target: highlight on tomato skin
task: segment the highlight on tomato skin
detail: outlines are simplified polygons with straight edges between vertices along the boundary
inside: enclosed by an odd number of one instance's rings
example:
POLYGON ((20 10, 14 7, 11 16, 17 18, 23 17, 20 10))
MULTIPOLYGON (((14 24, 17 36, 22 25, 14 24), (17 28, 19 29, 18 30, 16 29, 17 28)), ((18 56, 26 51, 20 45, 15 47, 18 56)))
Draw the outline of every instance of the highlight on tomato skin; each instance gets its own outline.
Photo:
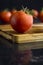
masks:
POLYGON ((10 18, 12 14, 11 13, 11 12, 7 10, 2 10, 1 13, 0 17, 1 15, 1 20, 5 22, 5 23, 9 23, 10 22, 10 18))
POLYGON ((23 11, 17 11, 11 18, 10 22, 12 27, 15 31, 19 33, 23 33, 29 30, 30 30, 31 26, 32 28, 33 22, 33 16, 31 14, 27 14, 23 11))

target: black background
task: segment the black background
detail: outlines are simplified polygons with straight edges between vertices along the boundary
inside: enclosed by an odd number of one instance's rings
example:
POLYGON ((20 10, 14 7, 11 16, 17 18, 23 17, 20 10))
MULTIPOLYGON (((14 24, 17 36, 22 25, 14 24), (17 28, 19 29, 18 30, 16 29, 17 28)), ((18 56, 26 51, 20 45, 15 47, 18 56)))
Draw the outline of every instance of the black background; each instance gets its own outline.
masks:
POLYGON ((21 9, 22 5, 25 7, 27 6, 28 8, 33 9, 31 8, 39 10, 43 7, 43 0, 0 0, 0 10, 7 8, 11 9, 14 8, 21 9))
MULTIPOLYGON (((7 9, 8 8, 10 10, 14 8, 16 8, 18 10, 22 8, 22 6, 27 7, 30 9, 35 9, 39 11, 40 11, 43 6, 43 0, 0 0, 0 11, 4 10, 2 9, 7 9)), ((0 21, 0 24, 6 24, 2 21, 0 21)))

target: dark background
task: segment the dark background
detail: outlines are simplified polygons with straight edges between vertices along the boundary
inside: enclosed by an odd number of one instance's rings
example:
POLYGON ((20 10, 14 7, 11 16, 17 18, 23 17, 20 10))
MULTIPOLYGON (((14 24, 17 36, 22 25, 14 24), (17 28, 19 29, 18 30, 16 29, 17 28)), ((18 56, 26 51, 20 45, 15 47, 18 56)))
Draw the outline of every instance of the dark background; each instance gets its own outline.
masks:
POLYGON ((11 9, 14 8, 21 9, 22 5, 25 7, 27 6, 28 8, 32 9, 33 8, 39 10, 43 7, 43 0, 0 0, 0 10, 7 8, 11 9))

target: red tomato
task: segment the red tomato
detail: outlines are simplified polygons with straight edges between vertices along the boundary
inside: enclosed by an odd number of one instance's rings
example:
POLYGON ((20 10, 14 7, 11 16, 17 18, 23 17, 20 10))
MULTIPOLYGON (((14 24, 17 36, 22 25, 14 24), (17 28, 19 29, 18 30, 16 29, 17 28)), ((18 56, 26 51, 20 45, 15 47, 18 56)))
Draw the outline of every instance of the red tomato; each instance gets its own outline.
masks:
POLYGON ((38 11, 34 9, 32 11, 34 19, 35 18, 39 17, 38 16, 38 11))
POLYGON ((1 12, 1 19, 6 22, 9 23, 10 22, 11 12, 9 11, 5 10, 1 12))
POLYGON ((0 21, 1 19, 1 11, 0 13, 0 21))
POLYGON ((18 11, 14 9, 10 12, 13 14, 11 15, 16 14, 14 13, 18 11))
POLYGON ((39 18, 41 21, 42 23, 43 21, 43 11, 42 9, 39 13, 39 18))
POLYGON ((33 16, 29 14, 24 13, 26 12, 21 11, 17 11, 11 18, 11 25, 13 29, 19 33, 23 33, 27 31, 28 30, 30 30, 31 26, 32 28, 33 20, 33 16))

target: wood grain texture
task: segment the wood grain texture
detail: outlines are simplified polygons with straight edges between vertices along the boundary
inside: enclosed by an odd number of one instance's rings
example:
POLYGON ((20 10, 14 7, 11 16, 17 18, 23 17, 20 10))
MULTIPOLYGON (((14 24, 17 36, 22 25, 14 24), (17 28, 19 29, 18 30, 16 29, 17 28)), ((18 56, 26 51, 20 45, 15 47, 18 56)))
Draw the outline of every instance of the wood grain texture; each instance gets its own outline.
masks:
POLYGON ((0 34, 1 35, 3 36, 7 39, 9 39, 17 43, 21 43, 32 42, 43 41, 43 24, 42 23, 40 24, 33 24, 33 25, 30 31, 26 32, 28 33, 20 34, 16 33, 12 28, 11 25, 0 25, 0 31, 1 29, 0 34))
POLYGON ((0 35, 4 37, 4 38, 8 40, 12 40, 13 42, 18 43, 18 49, 20 50, 31 49, 29 48, 34 49, 43 48, 43 24, 33 24, 32 28, 31 29, 31 30, 24 34, 19 34, 14 31, 11 26, 12 25, 0 25, 0 35))
MULTIPOLYGON (((39 23, 41 24, 33 24, 31 30, 27 32, 27 33, 31 32, 29 33, 34 32, 43 32, 43 23, 39 23)), ((7 31, 13 31, 13 27, 12 29, 11 25, 5 24, 7 25, 0 25, 0 30, 7 31)))
POLYGON ((0 25, 0 30, 6 31, 10 31, 11 30, 12 31, 13 30, 11 26, 12 25, 7 24, 5 25, 0 25))

